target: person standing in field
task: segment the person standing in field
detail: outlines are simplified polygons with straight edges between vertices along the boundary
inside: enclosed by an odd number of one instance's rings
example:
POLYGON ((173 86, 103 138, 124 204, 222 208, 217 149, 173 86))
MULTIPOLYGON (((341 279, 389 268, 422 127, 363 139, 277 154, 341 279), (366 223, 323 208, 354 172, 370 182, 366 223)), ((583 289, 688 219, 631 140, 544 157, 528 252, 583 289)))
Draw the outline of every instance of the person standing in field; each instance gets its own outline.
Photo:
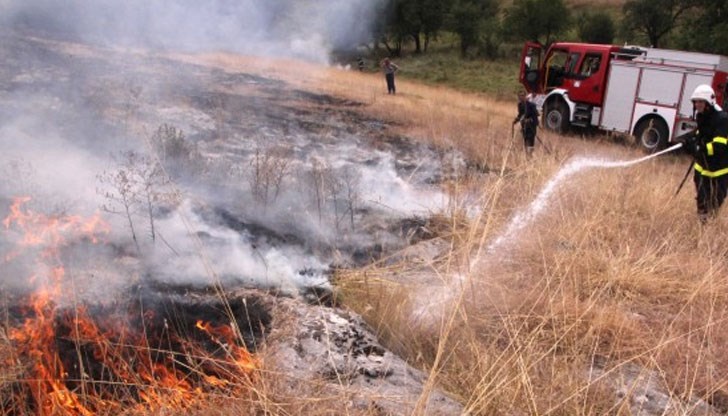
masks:
POLYGON ((387 84, 388 94, 396 94, 395 79, 395 74, 400 68, 395 64, 388 58, 385 58, 380 64, 380 65, 384 72, 387 84))
POLYGON ((697 211, 701 222, 705 223, 708 219, 716 216, 728 192, 728 114, 717 105, 715 99, 715 92, 711 86, 703 84, 698 86, 691 95, 698 127, 694 135, 687 139, 684 144, 686 151, 694 157, 694 181, 696 188, 697 211))
POLYGON ((518 114, 512 124, 514 125, 520 121, 521 126, 521 130, 527 155, 530 156, 533 152, 539 120, 538 119, 538 111, 536 105, 528 99, 528 97, 524 91, 520 91, 518 94, 518 114))

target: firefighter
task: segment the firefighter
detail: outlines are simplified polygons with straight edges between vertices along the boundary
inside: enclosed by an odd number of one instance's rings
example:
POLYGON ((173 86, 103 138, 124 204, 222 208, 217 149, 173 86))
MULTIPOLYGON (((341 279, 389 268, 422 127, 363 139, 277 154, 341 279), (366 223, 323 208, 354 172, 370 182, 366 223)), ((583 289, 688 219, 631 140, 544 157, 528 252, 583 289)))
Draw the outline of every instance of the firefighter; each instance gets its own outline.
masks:
POLYGON ((388 58, 385 58, 380 64, 380 65, 384 72, 387 84, 388 94, 396 94, 395 81, 395 74, 400 68, 395 64, 388 58))
POLYGON ((538 111, 536 106, 533 102, 529 100, 525 91, 520 91, 518 94, 518 114, 512 124, 514 125, 519 122, 521 123, 521 131, 527 156, 529 156, 533 153, 539 120, 538 119, 538 111))
POLYGON ((696 190, 697 211, 701 222, 705 223, 709 218, 715 217, 726 196, 728 189, 728 114, 716 105, 714 91, 711 86, 703 84, 697 87, 691 95, 698 127, 694 135, 685 141, 685 148, 694 158, 694 179, 696 190))

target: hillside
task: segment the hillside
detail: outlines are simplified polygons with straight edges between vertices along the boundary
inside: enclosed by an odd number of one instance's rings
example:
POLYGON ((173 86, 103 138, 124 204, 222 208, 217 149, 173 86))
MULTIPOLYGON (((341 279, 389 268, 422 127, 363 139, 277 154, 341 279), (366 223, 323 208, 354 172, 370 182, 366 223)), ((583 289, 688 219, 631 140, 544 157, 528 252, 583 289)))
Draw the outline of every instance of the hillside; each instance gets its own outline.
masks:
POLYGON ((456 394, 473 414, 720 414, 726 411, 723 334, 726 323, 726 249, 720 238, 727 230, 724 216, 702 228, 697 220, 690 183, 678 196, 674 194, 689 161, 680 156, 666 156, 626 169, 583 169, 561 182, 538 215, 525 221, 504 247, 488 250, 513 217, 529 208, 549 180, 575 157, 628 161, 642 154, 608 138, 563 137, 543 132, 539 136, 552 148, 549 154, 540 146, 533 161, 524 158, 517 143, 510 140, 510 124, 514 111, 512 103, 402 81, 397 97, 385 96, 380 76, 297 65, 296 70, 227 57, 210 57, 211 62, 234 71, 261 66, 295 85, 363 102, 362 112, 384 120, 403 133, 440 146, 457 148, 487 168, 447 185, 453 199, 441 219, 429 225, 438 232, 435 239, 363 269, 338 273, 337 283, 344 291, 346 304, 361 312, 391 348, 430 371, 431 381, 456 394))
POLYGON ((681 155, 665 155, 628 168, 599 168, 603 161, 632 160, 644 156, 623 138, 562 136, 542 131, 534 158, 526 158, 511 125, 516 104, 485 95, 398 79, 398 95, 387 96, 383 77, 282 58, 256 58, 225 53, 151 53, 141 49, 104 47, 4 33, 0 83, 2 115, 0 164, 7 180, 0 185, 3 323, 0 327, 0 408, 4 414, 469 414, 486 415, 725 414, 728 410, 726 335, 728 331, 728 249, 723 241, 728 225, 724 215, 702 227, 697 220, 691 185, 674 195, 689 161, 681 155))

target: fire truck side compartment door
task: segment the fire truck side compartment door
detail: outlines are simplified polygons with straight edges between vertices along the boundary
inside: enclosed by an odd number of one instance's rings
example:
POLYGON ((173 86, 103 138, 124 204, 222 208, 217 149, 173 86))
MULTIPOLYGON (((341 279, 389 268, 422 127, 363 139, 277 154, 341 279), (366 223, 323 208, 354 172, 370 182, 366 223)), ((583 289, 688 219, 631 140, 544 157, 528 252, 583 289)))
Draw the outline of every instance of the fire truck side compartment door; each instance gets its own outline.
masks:
POLYGON ((711 85, 713 80, 712 73, 704 73, 697 72, 686 74, 685 83, 682 97, 680 101, 679 112, 680 117, 685 118, 691 118, 693 114, 693 106, 690 98, 693 92, 698 85, 705 84, 711 85))
POLYGON ((607 84, 607 90, 602 111, 602 115, 601 128, 609 131, 617 131, 626 133, 630 132, 630 123, 638 85, 639 77, 639 68, 629 64, 613 61, 607 84))
POLYGON ((682 72, 660 68, 644 68, 643 71, 638 96, 638 100, 641 102, 671 107, 677 107, 679 100, 680 88, 683 76, 682 72))

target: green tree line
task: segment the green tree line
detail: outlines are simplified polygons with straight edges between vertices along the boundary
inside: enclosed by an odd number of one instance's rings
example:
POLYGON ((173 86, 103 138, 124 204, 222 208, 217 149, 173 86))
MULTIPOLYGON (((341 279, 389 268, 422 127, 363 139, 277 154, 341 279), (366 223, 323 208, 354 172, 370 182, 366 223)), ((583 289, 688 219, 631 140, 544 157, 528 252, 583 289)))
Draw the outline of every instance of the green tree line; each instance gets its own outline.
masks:
POLYGON ((381 6, 373 41, 377 46, 385 48, 390 55, 399 56, 405 51, 416 53, 427 53, 433 41, 445 33, 456 36, 462 56, 496 57, 501 51, 501 45, 533 41, 545 44, 558 40, 566 40, 605 44, 619 42, 656 47, 667 47, 728 55, 728 0, 627 0, 621 7, 592 9, 584 6, 577 9, 564 0, 514 0, 506 5, 500 0, 386 0, 381 6))

